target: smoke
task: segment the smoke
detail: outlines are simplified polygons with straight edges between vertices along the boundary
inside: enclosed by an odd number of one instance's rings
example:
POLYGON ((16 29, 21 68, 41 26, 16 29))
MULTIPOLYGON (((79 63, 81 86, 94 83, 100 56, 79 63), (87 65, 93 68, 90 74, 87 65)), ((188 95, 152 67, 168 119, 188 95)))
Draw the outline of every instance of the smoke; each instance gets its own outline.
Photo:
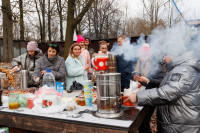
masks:
MULTIPOLYGON (((191 49, 199 58, 200 56, 200 51, 199 53, 200 47, 200 34, 191 32, 191 27, 182 22, 180 22, 174 26, 165 28, 159 27, 155 28, 152 32, 151 35, 148 36, 147 41, 149 45, 151 56, 150 58, 151 62, 151 74, 155 74, 155 73, 158 69, 160 64, 159 64, 162 60, 163 56, 166 54, 176 57, 177 57, 191 49)), ((130 37, 125 40, 124 39, 122 46, 118 46, 117 42, 114 45, 112 49, 111 50, 112 53, 119 55, 123 55, 125 60, 130 61, 132 61, 139 58, 139 52, 142 46, 146 43, 145 37, 142 33, 140 37, 135 44, 130 42, 130 37)))

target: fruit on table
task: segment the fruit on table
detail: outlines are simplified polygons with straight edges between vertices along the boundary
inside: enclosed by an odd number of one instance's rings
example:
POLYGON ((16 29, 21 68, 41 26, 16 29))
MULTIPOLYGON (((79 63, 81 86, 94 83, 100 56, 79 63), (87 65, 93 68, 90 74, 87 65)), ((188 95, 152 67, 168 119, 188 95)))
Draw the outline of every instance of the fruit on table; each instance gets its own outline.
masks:
POLYGON ((19 107, 19 102, 10 102, 9 105, 9 109, 18 109, 19 107))

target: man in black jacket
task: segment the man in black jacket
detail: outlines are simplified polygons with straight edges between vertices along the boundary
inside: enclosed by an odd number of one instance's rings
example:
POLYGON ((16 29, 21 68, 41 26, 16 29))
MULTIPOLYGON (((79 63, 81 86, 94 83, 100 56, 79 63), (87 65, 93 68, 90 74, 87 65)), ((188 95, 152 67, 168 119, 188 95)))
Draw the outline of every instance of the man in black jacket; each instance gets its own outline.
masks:
MULTIPOLYGON (((130 82, 131 77, 132 79, 131 73, 133 72, 135 64, 137 63, 137 61, 127 60, 124 59, 124 54, 120 54, 122 55, 117 55, 117 72, 120 73, 121 73, 121 90, 123 93, 124 89, 125 88, 129 88, 130 82)), ((126 37, 127 39, 126 35, 121 35, 120 37, 119 35, 117 42, 118 40, 118 46, 121 47, 126 40, 127 42, 126 37)))

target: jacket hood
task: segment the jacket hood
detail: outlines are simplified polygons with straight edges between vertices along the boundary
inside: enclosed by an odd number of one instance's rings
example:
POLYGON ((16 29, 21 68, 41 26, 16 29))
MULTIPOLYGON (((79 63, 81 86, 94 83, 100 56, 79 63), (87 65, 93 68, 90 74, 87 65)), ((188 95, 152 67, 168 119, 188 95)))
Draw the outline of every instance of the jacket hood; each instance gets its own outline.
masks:
POLYGON ((43 54, 42 50, 39 49, 37 55, 35 56, 37 60, 38 59, 42 56, 43 56, 43 54))
POLYGON ((196 70, 200 71, 200 63, 195 55, 192 51, 187 51, 189 52, 186 52, 179 56, 174 58, 168 65, 167 63, 167 69, 170 70, 174 68, 176 66, 182 65, 189 66, 190 66, 196 69, 196 70))

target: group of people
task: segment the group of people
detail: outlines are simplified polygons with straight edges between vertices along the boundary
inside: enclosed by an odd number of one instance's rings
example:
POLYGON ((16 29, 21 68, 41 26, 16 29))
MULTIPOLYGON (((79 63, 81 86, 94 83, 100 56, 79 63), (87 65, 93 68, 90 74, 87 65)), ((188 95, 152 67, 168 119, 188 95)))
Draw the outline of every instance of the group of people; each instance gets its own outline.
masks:
MULTIPOLYGON (((90 43, 91 43, 89 38, 84 39, 81 35, 77 35, 77 42, 71 45, 70 49, 69 50, 69 55, 65 61, 63 57, 59 56, 60 49, 58 44, 55 42, 49 42, 47 43, 47 47, 44 53, 38 48, 38 46, 37 42, 32 41, 28 42, 27 47, 27 53, 26 53, 15 58, 13 58, 12 63, 13 71, 17 71, 20 69, 24 70, 28 70, 29 77, 28 82, 29 87, 41 85, 43 76, 46 74, 46 69, 51 69, 51 71, 54 76, 56 81, 58 82, 62 82, 66 83, 66 89, 69 90, 73 83, 75 81, 83 85, 83 81, 86 80, 91 79, 92 75, 91 62, 91 57, 94 57, 96 53, 95 53, 93 48, 90 47, 90 43), (35 79, 39 78, 40 83, 35 79)), ((99 50, 103 52, 101 53, 107 54, 107 42, 103 41, 99 41, 99 50)))
MULTIPOLYGON (((133 77, 133 79, 139 81, 142 85, 146 87, 146 90, 140 91, 136 93, 132 93, 125 102, 128 100, 140 106, 149 106, 149 111, 143 121, 139 129, 139 133, 151 133, 150 125, 149 124, 152 114, 154 111, 155 107, 157 107, 157 133, 200 133, 200 75, 199 77, 200 69, 200 63, 194 51, 189 50, 181 48, 175 52, 169 50, 164 52, 160 55, 152 55, 148 52, 149 47, 148 45, 144 45, 141 50, 138 51, 140 55, 135 67, 135 71, 139 72, 141 74, 133 77), (152 63, 152 59, 156 56, 160 56, 163 55, 162 61, 159 62, 159 69, 153 74, 150 73, 156 65, 152 63)), ((125 65, 131 62, 130 61, 123 64, 125 65)), ((118 39, 119 43, 122 39, 118 39)), ((125 72, 123 73, 127 72, 124 68, 125 72)))
MULTIPOLYGON (((137 102, 138 105, 149 106, 150 110, 139 128, 139 132, 143 133, 151 132, 149 124, 150 119, 157 105, 157 123, 158 132, 167 133, 183 133, 181 132, 190 133, 196 133, 200 132, 200 84, 200 80, 199 76, 200 70, 200 66, 198 61, 192 51, 187 51, 174 54, 174 53, 167 52, 163 54, 163 61, 158 62, 159 69, 153 74, 150 74, 151 70, 155 67, 151 60, 156 56, 162 56, 160 55, 152 55, 148 44, 144 44, 139 51, 139 58, 136 60, 126 61, 123 54, 117 56, 117 72, 121 73, 121 91, 129 87, 130 79, 136 80, 146 87, 146 90, 131 94, 127 99, 134 103, 137 102), (132 71, 137 71, 141 75, 132 77, 132 71)), ((29 81, 30 85, 34 85, 34 79, 38 77, 43 77, 46 72, 45 68, 51 69, 52 73, 55 77, 56 81, 61 82, 66 82, 66 89, 69 89, 75 80, 82 85, 84 80, 90 79, 92 74, 91 63, 91 57, 95 56, 94 50, 90 46, 90 39, 88 38, 84 39, 81 35, 78 35, 76 43, 72 44, 69 50, 69 55, 65 61, 63 57, 59 56, 59 46, 57 43, 53 42, 48 43, 46 51, 43 56, 42 51, 38 49, 37 43, 32 41, 27 44, 27 53, 26 53, 12 60, 13 71, 18 69, 19 64, 21 64, 21 69, 25 69, 31 72, 29 81)), ((108 43, 102 40, 99 44, 99 51, 105 54, 108 54, 108 43)), ((120 48, 123 44, 127 37, 124 35, 118 37, 117 43, 120 48)))

